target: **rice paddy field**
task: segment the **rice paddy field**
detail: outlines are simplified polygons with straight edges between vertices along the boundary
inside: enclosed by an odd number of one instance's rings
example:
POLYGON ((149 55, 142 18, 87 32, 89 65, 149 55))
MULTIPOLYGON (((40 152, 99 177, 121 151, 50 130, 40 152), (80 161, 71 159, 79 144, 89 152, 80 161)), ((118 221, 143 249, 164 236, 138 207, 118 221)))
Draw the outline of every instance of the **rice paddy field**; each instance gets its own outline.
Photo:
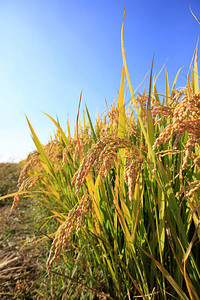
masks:
POLYGON ((200 98, 197 53, 196 47, 184 88, 176 89, 175 85, 180 70, 178 71, 171 89, 169 89, 168 76, 166 72, 165 91, 156 91, 156 78, 152 77, 153 61, 149 82, 149 90, 135 94, 129 77, 124 48, 122 24, 121 41, 123 64, 118 98, 102 117, 97 116, 94 125, 86 105, 82 116, 79 115, 81 100, 80 96, 75 133, 71 134, 68 120, 66 130, 61 128, 59 121, 47 115, 55 125, 55 131, 47 145, 42 145, 28 118, 27 120, 37 150, 28 155, 18 181, 19 191, 13 194, 14 198, 12 208, 14 212, 22 198, 27 202, 34 201, 42 218, 39 222, 40 235, 29 244, 46 243, 44 259, 46 265, 45 274, 41 275, 40 281, 48 282, 46 290, 41 285, 35 289, 35 299, 118 299, 122 300, 139 299, 200 299, 200 144, 200 98), (131 95, 129 106, 125 106, 126 82, 131 95))

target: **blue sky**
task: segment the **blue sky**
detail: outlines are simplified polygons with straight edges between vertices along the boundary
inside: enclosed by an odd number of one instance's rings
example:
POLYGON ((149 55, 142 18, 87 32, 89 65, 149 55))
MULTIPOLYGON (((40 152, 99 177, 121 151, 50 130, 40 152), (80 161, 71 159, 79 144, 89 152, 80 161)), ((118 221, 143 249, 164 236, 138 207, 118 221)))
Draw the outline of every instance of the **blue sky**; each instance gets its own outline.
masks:
MULTIPOLYGON (((124 37, 127 61, 131 79, 134 89, 140 84, 147 72, 150 72, 152 57, 155 52, 153 76, 157 74, 167 58, 166 67, 158 81, 158 89, 160 93, 164 93, 165 79, 165 70, 169 72, 169 81, 171 86, 176 73, 180 67, 184 66, 179 76, 177 87, 185 86, 188 69, 200 32, 200 25, 194 18, 189 9, 189 5, 196 15, 200 18, 200 0, 136 0, 33 0, 0 0, 0 105, 1 109, 0 118, 0 161, 18 161, 26 157, 29 152, 35 149, 25 117, 27 115, 41 141, 46 144, 54 129, 52 122, 42 112, 46 112, 54 118, 58 117, 62 126, 66 127, 67 114, 69 114, 71 128, 74 128, 80 92, 83 90, 82 109, 86 103, 93 119, 97 110, 101 114, 106 110, 105 97, 109 106, 117 98, 121 75, 122 63, 120 37, 124 6, 126 10, 124 37)), ((149 76, 142 86, 148 87, 149 76)))

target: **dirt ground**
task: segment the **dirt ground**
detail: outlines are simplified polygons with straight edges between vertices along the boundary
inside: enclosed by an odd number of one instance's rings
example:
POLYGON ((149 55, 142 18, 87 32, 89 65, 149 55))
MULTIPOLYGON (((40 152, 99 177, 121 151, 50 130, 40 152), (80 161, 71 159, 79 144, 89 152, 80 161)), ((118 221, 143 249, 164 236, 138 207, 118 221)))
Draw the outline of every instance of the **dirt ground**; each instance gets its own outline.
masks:
POLYGON ((11 205, 6 204, 0 208, 0 299, 42 299, 43 297, 36 296, 37 282, 45 269, 45 263, 42 263, 42 251, 38 250, 37 243, 33 244, 27 243, 33 240, 37 240, 37 237, 33 234, 36 232, 35 225, 35 220, 37 217, 37 213, 33 204, 29 203, 28 204, 26 199, 20 203, 18 208, 11 213, 11 205), (27 244, 23 247, 26 242, 27 244))

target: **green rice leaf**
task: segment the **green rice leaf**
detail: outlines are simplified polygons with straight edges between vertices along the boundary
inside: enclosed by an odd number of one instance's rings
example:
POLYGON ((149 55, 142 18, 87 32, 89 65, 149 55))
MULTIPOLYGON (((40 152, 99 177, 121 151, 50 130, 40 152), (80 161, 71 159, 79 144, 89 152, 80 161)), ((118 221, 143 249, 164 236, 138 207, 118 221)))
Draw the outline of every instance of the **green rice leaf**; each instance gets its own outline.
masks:
POLYGON ((91 132, 93 138, 95 143, 97 143, 97 138, 93 127, 89 112, 86 103, 85 105, 87 114, 90 126, 91 132))
POLYGON ((165 277, 170 283, 176 291, 181 298, 181 299, 185 300, 189 300, 189 299, 182 289, 181 288, 175 281, 173 278, 163 266, 152 256, 143 249, 138 245, 141 250, 155 263, 158 268, 162 273, 165 277))
MULTIPOLYGON (((151 70, 150 76, 149 91, 148 95, 147 112, 147 134, 149 138, 151 146, 153 146, 153 145, 155 141, 155 134, 154 129, 155 129, 153 120, 151 112, 151 100, 152 84, 152 75, 153 69, 154 57, 153 55, 151 70)), ((150 152, 150 149, 149 150, 150 152)))
POLYGON ((195 290, 194 286, 193 286, 187 273, 186 268, 187 261, 191 252, 193 246, 196 238, 197 231, 200 225, 200 220, 193 236, 192 241, 191 241, 187 251, 184 258, 183 263, 184 261, 184 275, 188 291, 191 299, 194 300, 198 300, 199 298, 196 291, 195 290))

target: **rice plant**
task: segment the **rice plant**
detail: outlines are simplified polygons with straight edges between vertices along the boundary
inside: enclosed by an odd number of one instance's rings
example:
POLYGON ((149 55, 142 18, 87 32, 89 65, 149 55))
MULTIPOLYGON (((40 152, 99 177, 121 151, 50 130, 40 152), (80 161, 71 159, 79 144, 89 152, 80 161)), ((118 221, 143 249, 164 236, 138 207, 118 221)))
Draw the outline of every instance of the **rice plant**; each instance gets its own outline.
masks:
POLYGON ((199 257, 200 223, 200 126, 200 101, 197 56, 197 47, 193 56, 194 68, 190 67, 185 88, 177 90, 175 86, 179 71, 176 76, 171 91, 169 89, 168 76, 166 72, 166 91, 159 94, 156 88, 156 80, 150 75, 149 91, 135 96, 129 76, 124 47, 123 36, 124 19, 121 34, 121 42, 123 63, 118 103, 113 102, 107 114, 101 118, 97 117, 93 126, 87 106, 86 105, 82 124, 79 115, 81 100, 80 96, 75 133, 72 137, 67 119, 67 133, 62 129, 58 121, 47 115, 55 125, 56 131, 50 142, 45 146, 41 144, 29 120, 27 119, 37 151, 29 154, 19 179, 19 192, 14 198, 13 209, 23 196, 36 199, 46 212, 46 219, 42 228, 47 228, 52 221, 58 226, 51 234, 52 241, 47 262, 47 272, 49 276, 58 275, 63 283, 59 296, 70 300, 78 295, 78 299, 125 299, 136 299, 140 296, 144 299, 200 299, 200 261, 199 257), (125 76, 127 80, 131 95, 131 100, 127 110, 125 106, 125 76))

